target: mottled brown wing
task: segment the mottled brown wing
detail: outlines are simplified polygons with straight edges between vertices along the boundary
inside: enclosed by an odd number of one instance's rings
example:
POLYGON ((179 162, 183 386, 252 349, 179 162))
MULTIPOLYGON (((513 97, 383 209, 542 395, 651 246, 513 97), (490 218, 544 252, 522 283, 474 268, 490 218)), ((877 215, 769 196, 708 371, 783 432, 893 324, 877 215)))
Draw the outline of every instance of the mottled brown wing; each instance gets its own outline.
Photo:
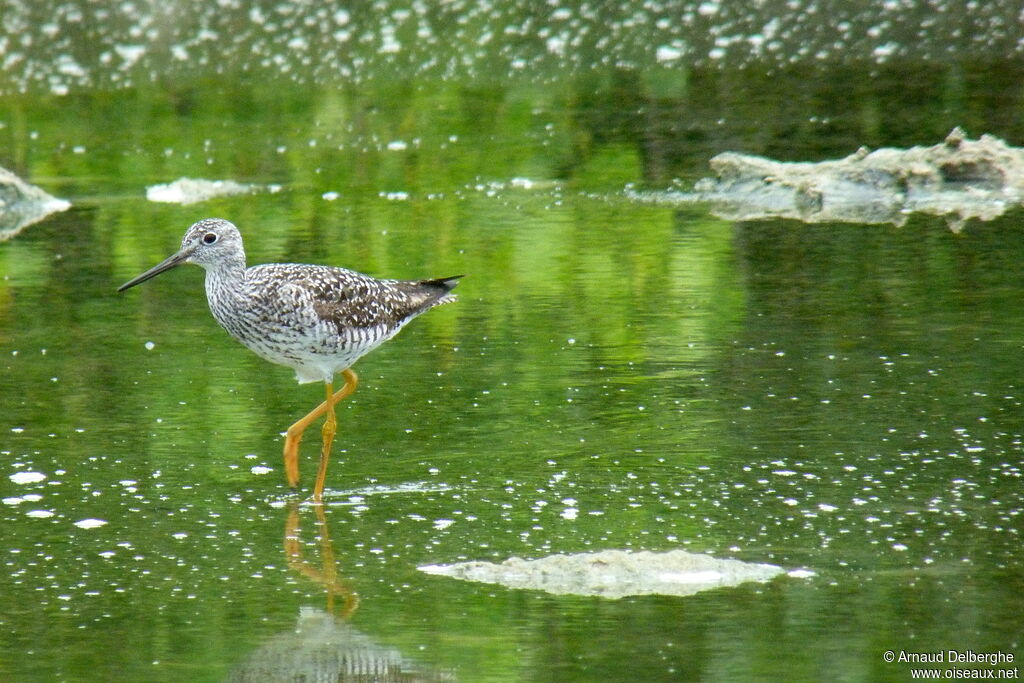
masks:
POLYGON ((314 310, 320 318, 334 323, 340 331, 347 328, 374 328, 380 326, 391 328, 401 326, 404 322, 436 305, 453 300, 448 294, 457 283, 458 277, 419 281, 381 280, 349 270, 333 268, 309 270, 303 284, 314 298, 314 310))

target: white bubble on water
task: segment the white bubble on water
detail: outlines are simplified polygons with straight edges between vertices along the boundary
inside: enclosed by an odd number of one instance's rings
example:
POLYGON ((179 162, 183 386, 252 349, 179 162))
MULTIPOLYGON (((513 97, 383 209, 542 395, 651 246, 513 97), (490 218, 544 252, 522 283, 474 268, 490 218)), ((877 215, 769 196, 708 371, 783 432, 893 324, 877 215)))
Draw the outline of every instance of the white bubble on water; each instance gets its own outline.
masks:
POLYGON ((10 475, 9 478, 14 484, 28 484, 41 482, 47 479, 46 475, 39 472, 30 471, 26 472, 21 472, 10 475))
POLYGON ((100 527, 106 525, 108 522, 104 520, 93 518, 86 518, 73 523, 75 526, 83 529, 90 529, 100 527))

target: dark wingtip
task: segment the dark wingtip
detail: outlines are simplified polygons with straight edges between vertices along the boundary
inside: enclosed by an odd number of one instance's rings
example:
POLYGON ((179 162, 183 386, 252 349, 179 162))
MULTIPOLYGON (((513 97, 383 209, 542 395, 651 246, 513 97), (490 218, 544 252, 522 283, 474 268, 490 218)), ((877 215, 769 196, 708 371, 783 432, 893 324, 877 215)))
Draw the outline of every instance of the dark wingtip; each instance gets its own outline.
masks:
POLYGON ((464 275, 459 275, 423 281, 422 284, 440 287, 446 291, 450 291, 455 288, 458 283, 458 280, 466 276, 464 275))

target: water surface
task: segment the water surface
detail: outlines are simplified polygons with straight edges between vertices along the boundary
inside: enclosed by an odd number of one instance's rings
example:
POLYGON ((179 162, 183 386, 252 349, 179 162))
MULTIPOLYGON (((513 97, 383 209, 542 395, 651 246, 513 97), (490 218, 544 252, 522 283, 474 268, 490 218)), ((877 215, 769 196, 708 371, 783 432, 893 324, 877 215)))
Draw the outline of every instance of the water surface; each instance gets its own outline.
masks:
MULTIPOLYGON (((957 124, 1021 144, 1019 56, 1003 31, 940 50, 946 23, 928 24, 936 38, 878 55, 865 44, 834 61, 710 57, 715 44, 671 43, 713 15, 707 2, 679 21, 543 16, 538 27, 567 25, 566 64, 550 57, 561 28, 537 46, 498 20, 462 7, 470 32, 449 47, 465 70, 373 47, 387 22, 331 15, 332 32, 351 31, 357 50, 293 65, 304 15, 259 20, 273 38, 256 63, 241 32, 238 45, 187 44, 184 33, 137 54, 123 49, 178 24, 142 21, 136 42, 123 42, 117 21, 100 33, 112 56, 138 56, 127 71, 60 40, 82 71, 52 53, 7 62, 0 114, 0 163, 75 206, 0 245, 0 678, 15 680, 220 680, 283 673, 290 653, 356 650, 431 680, 906 680, 910 665, 884 662, 885 650, 1021 653, 1021 537, 1022 215, 1019 210, 953 235, 940 218, 912 217, 905 227, 721 221, 695 206, 683 210, 629 201, 626 186, 663 188, 704 174, 709 156, 728 149, 807 161, 843 155, 862 145, 934 144, 957 124), (255 357, 220 330, 205 307, 200 269, 180 268, 119 296, 115 287, 172 253, 189 223, 214 214, 240 226, 251 262, 335 263, 380 276, 418 278, 465 272, 458 303, 428 313, 359 364, 360 390, 339 409, 340 427, 321 514, 287 489, 280 461, 281 431, 321 399, 321 389, 255 357), (812 579, 781 579, 686 597, 568 598, 420 574, 419 565, 609 549, 678 549, 814 571, 812 579), (146 201, 145 187, 184 176, 281 185, 281 190, 178 207, 146 201), (194 74, 159 61, 179 44, 222 61, 195 61, 194 74), (626 35, 613 62, 574 47, 576 32, 603 45, 626 35), (464 48, 482 24, 500 29, 492 47, 464 48), (352 79, 331 79, 328 59, 347 57, 352 79), (34 67, 58 64, 59 86, 34 67)), ((317 439, 311 433, 302 448, 304 485, 313 478, 317 439)), ((27 31, 73 36, 30 16, 27 31)), ((21 39, 7 20, 5 55, 21 39)))

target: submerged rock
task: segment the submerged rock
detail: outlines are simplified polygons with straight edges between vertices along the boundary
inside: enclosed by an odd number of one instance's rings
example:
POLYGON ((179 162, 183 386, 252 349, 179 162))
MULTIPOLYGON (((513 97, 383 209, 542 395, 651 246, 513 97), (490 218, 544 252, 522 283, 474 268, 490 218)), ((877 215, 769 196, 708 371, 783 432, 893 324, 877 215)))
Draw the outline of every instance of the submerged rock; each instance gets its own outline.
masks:
POLYGON ((953 230, 959 232, 967 219, 991 220, 1003 214, 1007 208, 1024 203, 1024 148, 1013 147, 991 134, 971 141, 961 128, 955 128, 942 143, 930 147, 884 148, 873 151, 863 148, 843 159, 817 162, 781 162, 761 157, 729 152, 715 156, 709 163, 716 176, 696 182, 693 192, 633 193, 635 199, 672 203, 709 202, 715 215, 730 220, 750 220, 774 217, 794 219, 810 223, 830 222, 889 223, 901 226, 913 212, 944 216, 953 230))
POLYGON ((627 596, 652 594, 682 596, 691 595, 705 590, 736 585, 750 581, 765 582, 786 572, 778 566, 745 562, 733 559, 719 559, 706 555, 678 550, 663 552, 608 550, 594 553, 560 554, 532 560, 513 557, 499 564, 488 562, 464 562, 448 565, 428 565, 417 568, 426 573, 479 582, 500 584, 510 588, 542 590, 549 593, 594 596, 616 599, 627 596))
POLYGON ((276 192, 280 190, 280 186, 274 185, 266 186, 260 185, 239 183, 231 180, 211 180, 186 178, 184 177, 167 184, 160 184, 147 187, 146 193, 147 199, 154 202, 173 203, 184 205, 202 202, 216 197, 249 194, 265 191, 276 192))
POLYGON ((26 227, 40 221, 50 215, 67 209, 71 206, 70 202, 55 198, 36 186, 27 183, 11 172, 0 166, 0 241, 11 238, 26 227))

